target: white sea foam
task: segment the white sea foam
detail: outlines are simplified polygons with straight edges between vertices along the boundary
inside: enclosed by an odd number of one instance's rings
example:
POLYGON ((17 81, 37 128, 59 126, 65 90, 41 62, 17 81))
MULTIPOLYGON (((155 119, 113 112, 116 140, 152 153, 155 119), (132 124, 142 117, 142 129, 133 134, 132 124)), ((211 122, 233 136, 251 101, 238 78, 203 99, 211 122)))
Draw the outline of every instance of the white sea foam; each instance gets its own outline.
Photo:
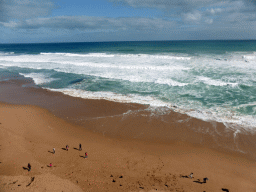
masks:
POLYGON ((83 54, 67 53, 39 53, 42 55, 54 56, 55 55, 59 56, 74 57, 102 57, 104 58, 109 57, 113 57, 116 56, 112 54, 100 53, 93 53, 83 54))
POLYGON ((54 78, 50 78, 48 75, 41 73, 30 73, 28 74, 20 73, 18 74, 25 76, 23 77, 32 78, 36 85, 40 85, 46 83, 48 83, 55 80, 58 80, 54 78))
POLYGON ((190 83, 183 83, 175 81, 171 79, 164 79, 160 78, 156 80, 155 83, 162 84, 166 84, 170 86, 185 86, 189 84, 190 83))
POLYGON ((85 62, 81 62, 75 61, 77 62, 67 61, 58 61, 54 63, 57 63, 67 65, 72 65, 88 67, 99 68, 109 68, 116 69, 141 70, 150 70, 163 71, 170 70, 168 71, 179 70, 186 70, 190 69, 188 67, 180 66, 154 66, 150 65, 144 66, 128 65, 124 66, 120 64, 102 63, 85 62))
POLYGON ((256 60, 256 56, 252 55, 246 55, 242 57, 245 59, 248 60, 256 60))
POLYGON ((0 52, 0 56, 4 56, 13 55, 15 53, 13 52, 0 52))
POLYGON ((218 80, 216 80, 206 77, 199 76, 198 79, 200 81, 201 81, 206 84, 210 85, 219 86, 228 86, 226 85, 231 86, 236 86, 239 84, 237 83, 233 83, 225 82, 218 80))
POLYGON ((39 53, 42 55, 53 56, 57 56, 74 57, 85 57, 106 58, 121 57, 130 58, 134 58, 139 59, 137 58, 146 59, 160 59, 177 60, 189 60, 192 58, 188 56, 164 55, 160 54, 159 55, 141 54, 116 54, 98 53, 89 53, 85 54, 81 53, 80 54, 74 53, 39 53))
POLYGON ((237 108, 251 106, 255 106, 256 108, 256 102, 250 102, 252 103, 242 104, 236 107, 237 108))
POLYGON ((133 94, 124 95, 111 92, 100 92, 102 91, 94 92, 86 91, 78 89, 48 89, 52 91, 61 92, 67 95, 74 97, 76 97, 88 99, 103 99, 111 101, 119 102, 124 103, 137 103, 150 105, 159 107, 165 105, 164 102, 160 101, 159 101, 153 97, 147 96, 141 96, 133 94))
POLYGON ((256 53, 254 52, 255 53, 243 55, 242 58, 246 60, 247 61, 255 61, 256 63, 256 53))
POLYGON ((243 116, 233 113, 233 114, 226 110, 224 110, 222 109, 215 113, 213 109, 210 113, 207 111, 198 111, 200 110, 186 112, 186 114, 192 117, 204 120, 205 121, 214 121, 224 123, 227 128, 238 129, 242 128, 241 127, 245 128, 249 131, 254 132, 252 133, 256 132, 256 128, 255 130, 256 124, 256 118, 252 115, 243 115, 243 116))
POLYGON ((157 55, 141 54, 123 54, 125 55, 120 54, 119 56, 121 57, 130 58, 138 58, 138 57, 142 59, 161 59, 176 60, 190 60, 191 58, 192 57, 184 56, 186 57, 182 56, 168 55, 157 55))
POLYGON ((50 60, 50 58, 45 57, 41 57, 37 55, 13 55, 15 56, 1 57, 0 56, 0 61, 5 61, 17 63, 42 63, 49 62, 50 60))

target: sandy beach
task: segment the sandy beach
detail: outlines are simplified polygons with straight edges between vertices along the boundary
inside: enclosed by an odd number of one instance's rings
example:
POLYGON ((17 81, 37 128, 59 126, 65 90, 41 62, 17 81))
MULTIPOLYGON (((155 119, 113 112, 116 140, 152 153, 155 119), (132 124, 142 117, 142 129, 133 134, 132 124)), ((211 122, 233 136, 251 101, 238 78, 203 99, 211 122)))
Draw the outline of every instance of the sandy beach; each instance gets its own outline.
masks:
POLYGON ((234 131, 226 129, 223 124, 215 122, 206 122, 171 111, 162 115, 159 111, 149 110, 148 106, 128 103, 119 103, 102 100, 88 100, 66 96, 60 93, 56 93, 35 87, 29 79, 6 81, 0 82, 1 91, 0 96, 0 191, 6 192, 11 191, 101 191, 173 191, 197 192, 201 191, 212 192, 222 191, 243 192, 256 192, 256 155, 255 134, 242 131, 234 137, 234 131), (32 166, 30 171, 26 168, 29 162, 32 166), (82 151, 78 151, 80 142, 82 146, 82 151), (202 183, 205 177, 209 179, 206 183, 202 183), (193 172, 193 179, 187 176, 193 172), (84 159, 86 151, 89 157, 84 159), (69 150, 64 149, 69 144, 69 150), (54 167, 48 167, 51 162, 54 167), (52 154, 55 147, 56 153, 52 154))

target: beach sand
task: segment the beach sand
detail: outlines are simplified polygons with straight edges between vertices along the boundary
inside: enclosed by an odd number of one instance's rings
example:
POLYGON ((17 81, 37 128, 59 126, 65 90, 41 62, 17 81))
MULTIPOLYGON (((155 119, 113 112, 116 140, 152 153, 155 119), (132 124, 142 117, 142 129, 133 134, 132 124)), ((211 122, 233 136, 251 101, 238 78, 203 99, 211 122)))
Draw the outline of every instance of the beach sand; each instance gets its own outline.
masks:
POLYGON ((0 191, 68 191, 180 191, 197 192, 202 191, 213 192, 225 190, 243 192, 251 192, 256 191, 255 135, 242 130, 234 136, 235 131, 226 129, 223 124, 215 122, 206 122, 171 111, 161 114, 161 110, 165 111, 165 108, 153 110, 144 105, 119 103, 102 100, 94 100, 75 98, 37 88, 33 84, 29 79, 0 82, 0 169, 0 191), (26 170, 29 162, 32 167, 31 171, 26 170), (192 179, 187 177, 192 171, 194 174, 192 179), (206 176, 209 180, 205 183, 201 183, 206 176), (78 150, 80 142, 82 146, 82 151, 78 150), (52 153, 52 148, 56 148, 56 154, 52 153), (89 158, 84 158, 86 151, 89 158), (51 162, 54 167, 47 167, 51 162), (64 149, 69 144, 69 150, 64 149))

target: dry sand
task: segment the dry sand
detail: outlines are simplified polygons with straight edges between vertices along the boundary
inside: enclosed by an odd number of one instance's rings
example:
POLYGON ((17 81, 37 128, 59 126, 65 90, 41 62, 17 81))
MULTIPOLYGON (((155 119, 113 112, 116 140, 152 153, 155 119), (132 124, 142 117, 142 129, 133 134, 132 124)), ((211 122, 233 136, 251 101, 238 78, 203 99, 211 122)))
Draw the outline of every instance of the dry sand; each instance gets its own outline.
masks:
MULTIPOLYGON (((8 93, 12 98, 8 102, 0 104, 0 192, 19 191, 104 191, 157 191, 216 192, 225 189, 234 192, 256 192, 256 179, 255 146, 248 147, 247 143, 254 143, 255 135, 240 135, 235 145, 232 138, 233 132, 227 131, 222 124, 213 122, 205 122, 173 112, 160 116, 151 111, 145 110, 146 106, 116 103, 103 100, 99 101, 76 99, 58 94, 52 93, 39 89, 30 88, 19 96, 19 100, 15 100, 16 94, 11 95, 12 87, 2 83, 2 88, 6 86, 6 93, 1 92, 2 102, 8 93), (27 166, 29 162, 33 168, 28 173, 27 166), (44 98, 44 102, 39 104, 33 102, 44 98), (49 105, 50 101, 59 103, 53 107, 49 105), (206 183, 201 183, 204 177, 210 178, 206 183), (192 171, 195 178, 186 178, 192 171), (78 150, 80 142, 82 146, 82 151, 78 150), (56 148, 56 154, 52 153, 52 148, 56 148), (64 150, 66 145, 70 147, 68 151, 64 150), (89 158, 83 158, 86 151, 89 158), (9 104, 17 102, 23 105, 9 104), (54 167, 47 167, 51 162, 54 167), (247 151, 244 154, 238 151, 247 151), (24 105, 28 103, 34 105, 24 105)), ((13 86, 16 90, 21 87, 15 82, 13 86)))

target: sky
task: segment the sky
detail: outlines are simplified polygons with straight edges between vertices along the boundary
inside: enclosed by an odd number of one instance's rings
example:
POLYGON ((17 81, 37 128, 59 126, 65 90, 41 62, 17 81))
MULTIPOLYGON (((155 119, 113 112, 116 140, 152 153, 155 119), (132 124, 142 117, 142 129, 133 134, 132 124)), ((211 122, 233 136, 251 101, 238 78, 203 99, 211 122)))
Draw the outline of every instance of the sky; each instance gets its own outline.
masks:
POLYGON ((89 0, 0 0, 0 43, 26 43, 71 42, 88 42, 111 41, 142 41, 165 40, 212 40, 235 39, 239 40, 243 39, 256 39, 256 0, 89 0))

